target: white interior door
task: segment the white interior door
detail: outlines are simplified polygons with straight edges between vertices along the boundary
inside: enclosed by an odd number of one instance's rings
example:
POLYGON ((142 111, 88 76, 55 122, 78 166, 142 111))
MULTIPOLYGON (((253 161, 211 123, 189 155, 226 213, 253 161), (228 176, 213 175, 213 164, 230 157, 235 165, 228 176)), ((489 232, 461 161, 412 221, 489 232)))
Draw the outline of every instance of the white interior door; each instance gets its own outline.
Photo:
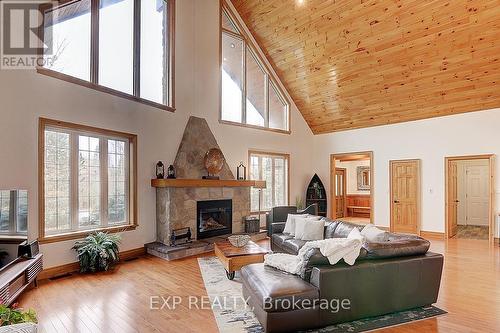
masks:
POLYGON ((479 165, 475 166, 466 166, 466 225, 473 225, 488 226, 489 222, 488 216, 489 206, 489 188, 488 184, 489 170, 489 166, 479 165))

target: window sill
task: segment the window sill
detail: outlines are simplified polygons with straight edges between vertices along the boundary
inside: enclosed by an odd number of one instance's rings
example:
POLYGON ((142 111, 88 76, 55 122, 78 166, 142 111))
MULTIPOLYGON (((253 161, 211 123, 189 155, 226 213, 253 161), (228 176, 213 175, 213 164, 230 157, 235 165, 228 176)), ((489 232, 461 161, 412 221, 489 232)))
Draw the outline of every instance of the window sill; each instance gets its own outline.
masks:
POLYGON ((166 111, 175 112, 175 108, 151 101, 138 97, 119 91, 84 80, 68 75, 42 67, 37 67, 37 73, 51 77, 82 86, 98 91, 137 102, 143 104, 166 111))
POLYGON ((282 134, 286 134, 290 135, 291 131, 289 130, 285 130, 269 128, 264 127, 255 125, 246 124, 230 121, 219 119, 219 123, 229 125, 244 127, 248 128, 261 130, 273 132, 282 134))
POLYGON ((80 239, 85 237, 94 232, 102 232, 115 233, 133 230, 137 229, 137 225, 122 225, 120 226, 116 226, 104 228, 88 229, 90 230, 72 232, 50 236, 39 237, 38 240, 40 244, 46 244, 64 241, 75 239, 80 239))

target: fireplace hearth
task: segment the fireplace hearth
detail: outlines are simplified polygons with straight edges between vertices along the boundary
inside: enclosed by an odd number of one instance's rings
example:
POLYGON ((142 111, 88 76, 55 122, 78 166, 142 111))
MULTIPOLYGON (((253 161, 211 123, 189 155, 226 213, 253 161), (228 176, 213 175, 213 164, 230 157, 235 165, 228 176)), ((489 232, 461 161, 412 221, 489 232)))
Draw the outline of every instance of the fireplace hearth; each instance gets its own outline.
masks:
POLYGON ((232 200, 211 200, 207 201, 197 201, 197 239, 201 239, 228 234, 232 234, 232 200))

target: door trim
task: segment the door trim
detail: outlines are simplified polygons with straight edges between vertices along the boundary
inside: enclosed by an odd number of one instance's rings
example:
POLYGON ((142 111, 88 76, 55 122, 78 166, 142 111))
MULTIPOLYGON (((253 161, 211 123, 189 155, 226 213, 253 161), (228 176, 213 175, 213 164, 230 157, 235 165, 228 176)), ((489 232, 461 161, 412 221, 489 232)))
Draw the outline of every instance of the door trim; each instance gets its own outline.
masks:
POLYGON ((336 219, 336 201, 331 199, 334 198, 335 182, 335 177, 331 174, 335 172, 336 166, 335 160, 340 158, 349 156, 354 155, 368 155, 370 162, 370 219, 370 223, 374 225, 374 218, 375 214, 374 207, 375 179, 374 165, 373 161, 374 161, 373 151, 362 151, 358 152, 336 153, 330 155, 330 202, 331 200, 330 209, 330 215, 332 219, 336 219))
MULTIPOLYGON (((339 167, 335 168, 335 174, 338 169, 344 173, 344 180, 342 185, 343 191, 343 203, 344 201, 343 213, 344 217, 346 216, 347 212, 347 202, 346 204, 347 196, 347 192, 346 194, 347 186, 347 178, 346 180, 347 174, 347 169, 345 168, 337 168, 339 167)), ((335 200, 335 206, 336 204, 336 198, 335 200)), ((335 191, 331 192, 334 193, 334 192, 335 191)), ((337 212, 337 210, 334 211, 337 212)))
POLYGON ((392 181, 393 171, 392 171, 394 163, 403 162, 417 162, 417 173, 418 177, 417 182, 417 200, 416 204, 417 224, 417 235, 421 235, 421 202, 422 198, 421 183, 421 159, 402 159, 398 160, 389 160, 389 172, 390 200, 390 231, 393 232, 394 230, 394 218, 393 211, 394 213, 393 190, 393 185, 392 181))
POLYGON ((488 160, 489 172, 488 182, 489 194, 489 201, 488 205, 489 209, 488 219, 489 235, 489 241, 492 242, 494 241, 494 232, 493 228, 494 216, 494 209, 493 205, 494 195, 493 191, 494 177, 494 154, 483 154, 481 155, 449 156, 444 158, 445 178, 445 226, 445 240, 449 240, 449 232, 448 228, 449 224, 449 216, 448 212, 449 202, 448 194, 449 180, 449 162, 453 161, 457 161, 476 160, 483 159, 488 160))

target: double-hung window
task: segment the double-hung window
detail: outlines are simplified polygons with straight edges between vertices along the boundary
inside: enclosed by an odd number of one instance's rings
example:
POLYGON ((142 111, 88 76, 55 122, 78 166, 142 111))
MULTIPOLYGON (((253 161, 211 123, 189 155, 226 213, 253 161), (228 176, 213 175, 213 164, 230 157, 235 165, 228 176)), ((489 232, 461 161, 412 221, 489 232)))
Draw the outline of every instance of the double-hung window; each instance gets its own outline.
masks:
POLYGON ((41 9, 44 15, 43 30, 44 42, 47 46, 44 55, 44 65, 38 72, 69 81, 167 110, 173 111, 173 32, 174 0, 62 0, 55 6, 42 5, 41 9))
POLYGON ((259 46, 254 44, 237 20, 235 15, 228 4, 224 2, 221 12, 221 51, 222 55, 221 76, 221 109, 220 118, 222 122, 275 130, 289 133, 290 102, 279 87, 277 78, 262 59, 257 51, 259 46))
POLYGON ((55 236, 68 235, 80 236, 91 230, 101 230, 120 231, 136 225, 136 201, 135 197, 137 140, 134 135, 48 120, 40 119, 40 170, 42 199, 40 203, 41 221, 43 234, 41 237, 42 241, 58 240, 55 236))
POLYGON ((250 180, 262 180, 266 181, 266 188, 261 190, 261 194, 259 196, 259 189, 251 188, 251 208, 252 212, 259 212, 259 197, 260 199, 260 211, 267 211, 276 206, 284 206, 288 205, 289 199, 289 154, 268 153, 264 152, 250 151, 249 156, 250 180))

